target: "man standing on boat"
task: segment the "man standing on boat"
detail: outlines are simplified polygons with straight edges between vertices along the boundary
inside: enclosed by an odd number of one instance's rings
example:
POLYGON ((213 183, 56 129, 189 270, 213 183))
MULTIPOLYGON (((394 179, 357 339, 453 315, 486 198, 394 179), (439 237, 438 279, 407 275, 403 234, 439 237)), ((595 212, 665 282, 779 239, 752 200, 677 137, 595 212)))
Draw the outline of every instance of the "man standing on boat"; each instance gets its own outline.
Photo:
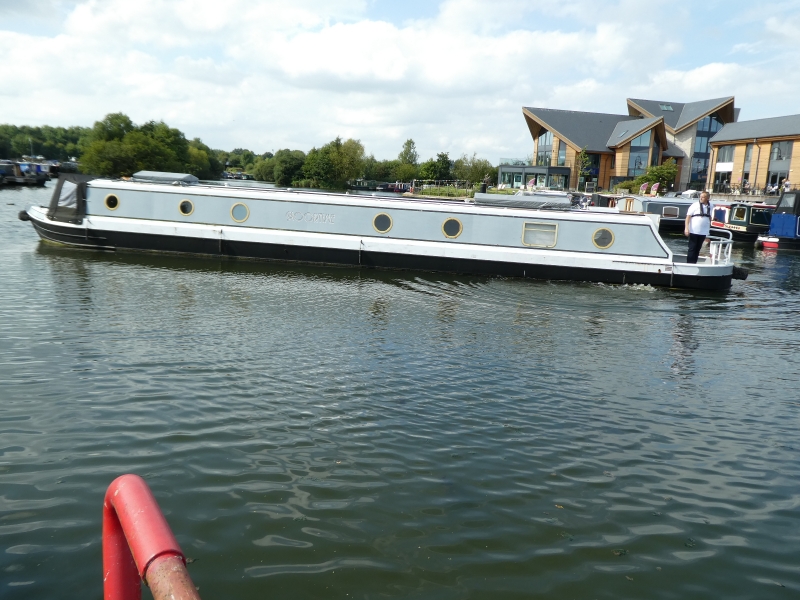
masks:
POLYGON ((704 242, 710 231, 711 216, 714 208, 710 201, 710 195, 708 191, 703 191, 700 196, 699 200, 693 203, 688 209, 685 224, 684 234, 689 238, 687 257, 687 263, 697 263, 700 250, 704 242))

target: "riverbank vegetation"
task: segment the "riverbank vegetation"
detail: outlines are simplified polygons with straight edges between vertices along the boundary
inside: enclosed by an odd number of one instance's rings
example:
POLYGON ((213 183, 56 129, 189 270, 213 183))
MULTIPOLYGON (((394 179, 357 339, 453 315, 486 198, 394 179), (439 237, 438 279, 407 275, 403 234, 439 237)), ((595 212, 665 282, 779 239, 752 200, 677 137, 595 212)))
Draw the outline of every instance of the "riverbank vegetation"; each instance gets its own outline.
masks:
POLYGON ((465 154, 454 160, 444 151, 421 163, 414 139, 404 141, 396 159, 380 160, 367 153, 361 141, 353 138, 343 140, 339 137, 307 152, 286 148, 261 154, 242 148, 228 151, 210 148, 198 138, 188 139, 183 132, 160 121, 150 121, 138 126, 124 113, 111 113, 90 127, 39 127, 0 125, 0 158, 18 158, 29 155, 64 161, 76 158, 83 173, 114 177, 129 176, 140 170, 153 170, 190 173, 201 179, 219 179, 224 171, 249 173, 257 180, 287 186, 342 189, 351 181, 362 179, 383 182, 410 182, 416 179, 447 181, 452 180, 475 183, 487 177, 490 182, 496 181, 497 169, 487 160, 465 154))
POLYGON ((649 184, 643 193, 648 193, 654 184, 658 183, 660 191, 664 192, 668 190, 669 185, 675 183, 678 173, 678 168, 675 159, 671 158, 662 165, 648 167, 645 173, 631 180, 621 182, 615 185, 615 191, 622 189, 626 189, 631 193, 637 194, 643 184, 649 184))

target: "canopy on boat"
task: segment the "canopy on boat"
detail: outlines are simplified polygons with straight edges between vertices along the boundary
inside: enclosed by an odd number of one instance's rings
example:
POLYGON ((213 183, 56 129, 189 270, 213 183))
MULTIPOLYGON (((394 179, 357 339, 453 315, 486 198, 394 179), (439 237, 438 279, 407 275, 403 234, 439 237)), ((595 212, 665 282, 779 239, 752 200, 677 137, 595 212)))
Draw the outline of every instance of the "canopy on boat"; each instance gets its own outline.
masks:
POLYGON ((87 183, 97 177, 73 173, 60 174, 52 197, 47 216, 52 220, 74 223, 80 223, 85 215, 86 209, 85 201, 87 183))

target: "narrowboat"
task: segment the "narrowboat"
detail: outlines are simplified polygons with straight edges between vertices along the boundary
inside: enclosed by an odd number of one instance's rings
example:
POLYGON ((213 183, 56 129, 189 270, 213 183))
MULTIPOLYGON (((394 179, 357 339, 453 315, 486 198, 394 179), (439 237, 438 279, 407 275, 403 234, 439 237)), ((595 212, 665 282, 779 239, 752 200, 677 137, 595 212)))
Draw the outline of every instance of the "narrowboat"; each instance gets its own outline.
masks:
POLYGON ((685 255, 675 253, 662 239, 650 215, 594 212, 558 206, 535 208, 395 197, 386 197, 201 183, 192 175, 140 171, 130 180, 103 179, 69 174, 61 176, 48 206, 32 206, 18 216, 31 222, 42 240, 75 247, 117 251, 150 251, 376 268, 439 271, 481 275, 661 286, 694 289, 729 290, 733 278, 746 278, 746 271, 735 267, 730 256, 730 240, 712 239, 710 255, 688 265, 685 255))
POLYGON ((772 215, 776 207, 766 204, 753 204, 742 202, 735 202, 728 204, 715 204, 711 224, 712 229, 721 229, 730 232, 733 240, 753 244, 760 235, 764 235, 768 232, 772 215))
POLYGON ((46 182, 50 180, 49 175, 38 172, 34 163, 21 163, 10 161, 0 161, 0 177, 3 177, 7 185, 44 186, 46 182))
POLYGON ((770 220, 768 232, 757 237, 756 247, 768 249, 800 249, 800 197, 800 190, 782 191, 770 220))

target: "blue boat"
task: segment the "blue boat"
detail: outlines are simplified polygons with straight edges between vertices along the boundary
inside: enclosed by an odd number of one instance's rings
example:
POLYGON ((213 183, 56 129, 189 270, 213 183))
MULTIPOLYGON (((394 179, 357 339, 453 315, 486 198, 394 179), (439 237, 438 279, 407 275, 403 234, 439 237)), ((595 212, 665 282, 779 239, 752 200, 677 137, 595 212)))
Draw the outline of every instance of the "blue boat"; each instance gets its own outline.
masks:
POLYGON ((772 215, 768 233, 757 238, 756 247, 768 249, 800 249, 800 197, 800 190, 783 191, 772 215))

